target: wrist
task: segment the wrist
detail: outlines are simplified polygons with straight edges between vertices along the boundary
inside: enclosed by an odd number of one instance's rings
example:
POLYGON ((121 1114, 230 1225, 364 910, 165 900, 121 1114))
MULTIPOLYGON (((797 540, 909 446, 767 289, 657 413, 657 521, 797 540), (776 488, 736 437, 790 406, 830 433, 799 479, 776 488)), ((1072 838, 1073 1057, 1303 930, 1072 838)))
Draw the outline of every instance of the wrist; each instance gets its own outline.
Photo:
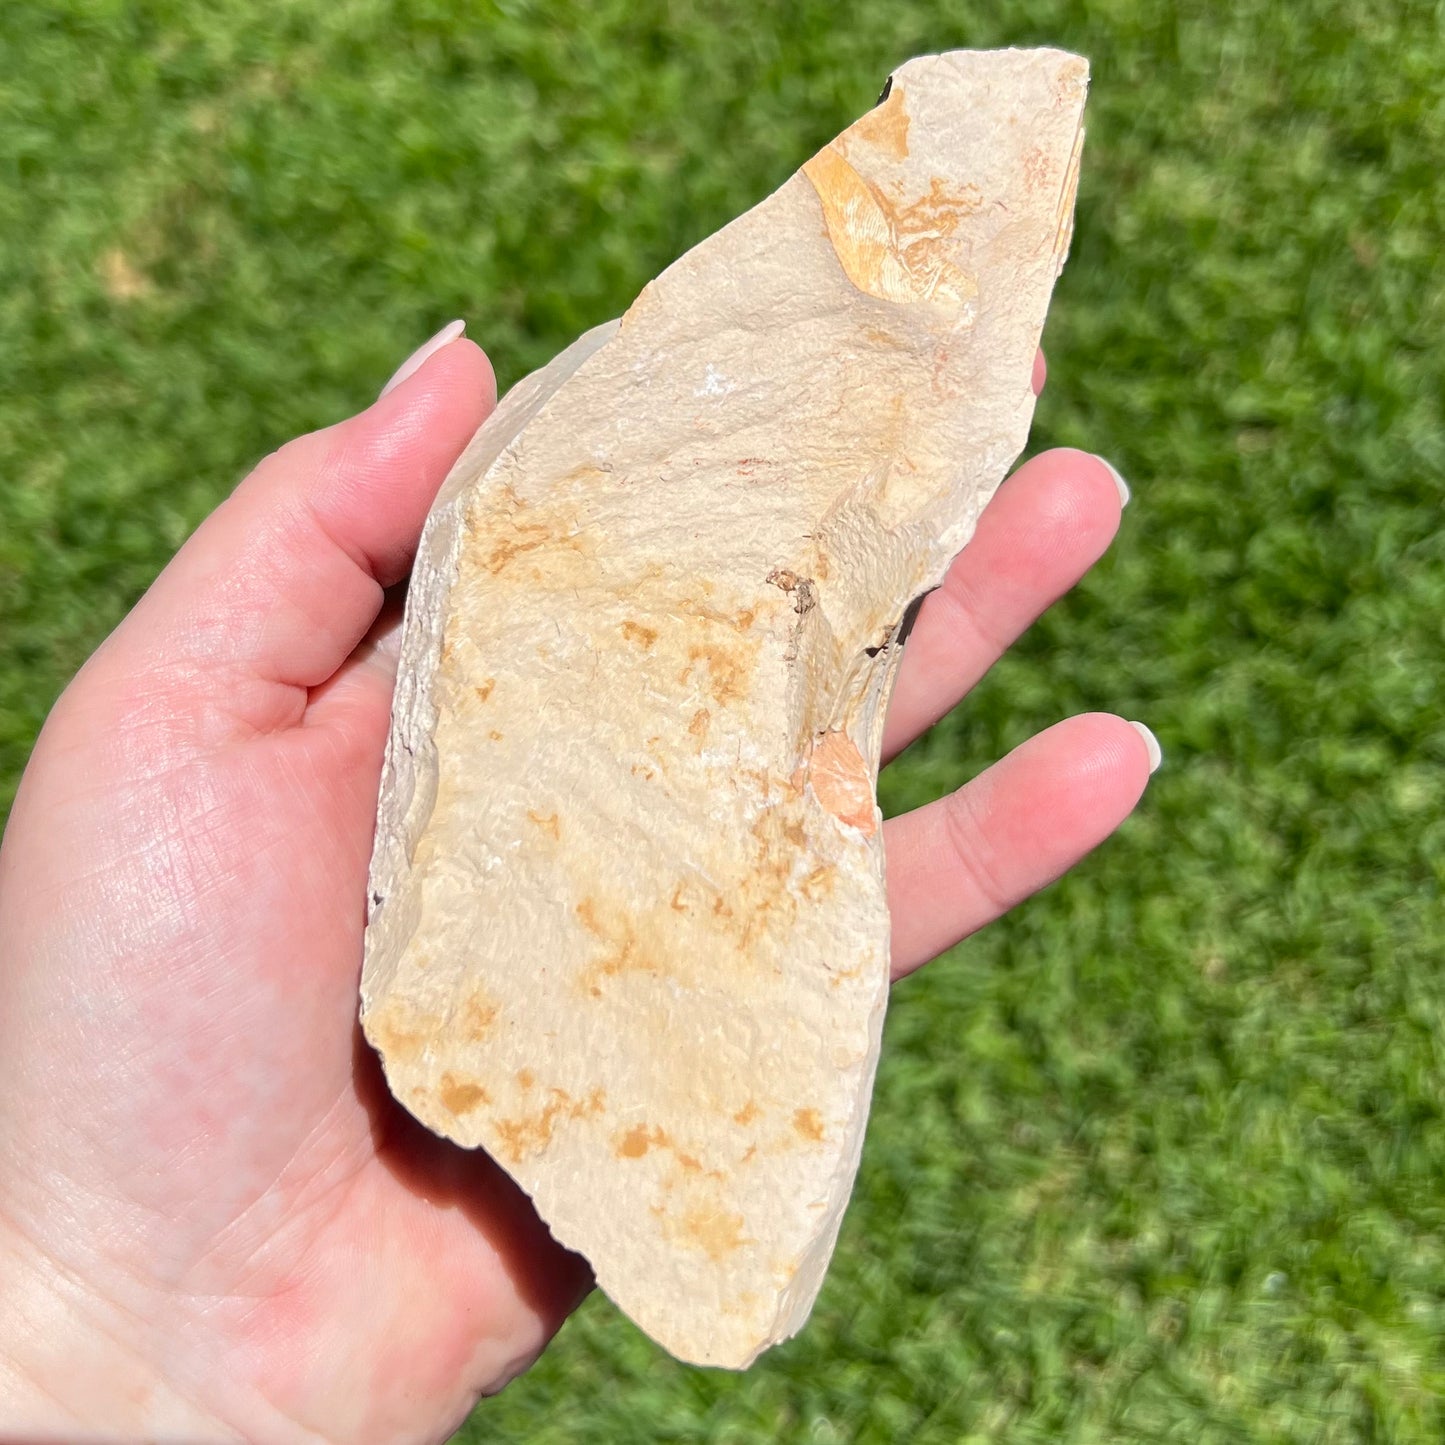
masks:
POLYGON ((42 1253, 6 1229, 0 1219, 0 1440, 59 1441, 82 1437, 91 1442, 149 1440, 207 1443, 240 1439, 234 1430, 185 1398, 146 1355, 141 1342, 146 1331, 120 1309, 101 1300, 47 1261, 42 1253))

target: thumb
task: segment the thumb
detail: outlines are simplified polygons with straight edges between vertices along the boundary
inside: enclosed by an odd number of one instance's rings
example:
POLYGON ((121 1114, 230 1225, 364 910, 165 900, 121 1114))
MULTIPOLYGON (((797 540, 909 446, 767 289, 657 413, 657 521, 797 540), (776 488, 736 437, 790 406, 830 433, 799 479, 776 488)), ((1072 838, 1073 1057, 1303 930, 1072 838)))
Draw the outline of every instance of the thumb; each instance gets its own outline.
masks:
POLYGON ((331 676, 367 634, 381 609, 385 589, 407 575, 429 507, 450 468, 495 405, 495 380, 488 358, 452 324, 406 361, 376 403, 355 417, 295 440, 266 458, 195 532, 92 662, 99 678, 145 688, 148 703, 207 722, 206 737, 270 732, 300 720, 310 691, 331 676))

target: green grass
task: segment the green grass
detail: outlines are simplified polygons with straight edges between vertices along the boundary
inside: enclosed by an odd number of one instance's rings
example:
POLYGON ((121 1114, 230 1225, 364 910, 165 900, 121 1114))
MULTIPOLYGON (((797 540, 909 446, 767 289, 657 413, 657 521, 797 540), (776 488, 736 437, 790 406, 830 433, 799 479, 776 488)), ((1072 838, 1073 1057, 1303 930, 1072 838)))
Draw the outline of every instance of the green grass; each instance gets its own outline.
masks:
POLYGON ((7 0, 0 12, 0 495, 0 809, 54 694, 197 522, 255 458, 288 436, 363 405, 404 353, 452 315, 465 315, 509 382, 627 301, 655 270, 770 189, 875 96, 891 65, 923 49, 1049 41, 1090 54, 1095 73, 1077 238, 1047 332, 1052 377, 1034 439, 1106 452, 1136 491, 1113 555, 885 783, 894 810, 953 787, 1034 730, 1080 708, 1109 708, 1151 723, 1167 758, 1135 820, 1076 874, 898 991, 863 1169, 830 1279, 807 1331, 740 1378, 675 1365, 595 1297, 532 1374, 477 1411, 466 1439, 510 1441, 1435 1442, 1445 1437, 1445 1036, 1441 888, 1445 867, 1445 441, 1441 238, 1445 233, 1445 12, 1431 4, 1078 0, 710 5, 662 0, 474 6, 459 0, 216 0, 211 4, 7 0))

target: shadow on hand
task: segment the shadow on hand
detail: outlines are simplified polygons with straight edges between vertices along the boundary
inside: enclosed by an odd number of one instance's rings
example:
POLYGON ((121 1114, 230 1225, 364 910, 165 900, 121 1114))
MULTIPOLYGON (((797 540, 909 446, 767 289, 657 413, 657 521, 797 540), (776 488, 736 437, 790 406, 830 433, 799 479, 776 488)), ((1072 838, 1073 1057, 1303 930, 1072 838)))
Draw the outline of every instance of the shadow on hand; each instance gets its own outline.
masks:
POLYGON ((581 1256, 564 1248, 554 1239, 527 1195, 483 1149, 466 1149, 434 1134, 410 1115, 391 1095, 378 1057, 366 1041, 358 1023, 354 1038, 353 1072, 357 1096, 367 1114, 378 1160, 411 1192, 438 1209, 458 1209, 493 1246, 520 1299, 542 1319, 550 1338, 593 1287, 592 1269, 581 1256))

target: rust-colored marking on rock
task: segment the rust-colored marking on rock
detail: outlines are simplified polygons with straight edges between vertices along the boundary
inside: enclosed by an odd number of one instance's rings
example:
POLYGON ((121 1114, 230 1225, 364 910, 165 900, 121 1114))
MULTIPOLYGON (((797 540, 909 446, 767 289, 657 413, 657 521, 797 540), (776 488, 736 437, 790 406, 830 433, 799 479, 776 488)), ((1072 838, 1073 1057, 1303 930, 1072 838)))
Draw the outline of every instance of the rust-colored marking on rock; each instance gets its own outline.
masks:
POLYGON ((911 204, 908 209, 909 223, 920 230, 935 230, 941 235, 950 235, 957 229, 963 219, 977 211, 982 206, 982 193, 977 186, 970 183, 954 188, 943 178, 934 176, 931 180, 928 193, 911 204))
POLYGON ((657 641, 659 634, 656 628, 628 619, 622 622, 620 629, 624 638, 639 645, 645 650, 650 650, 657 641))
POLYGON ((704 1251, 713 1261, 718 1261, 740 1248, 746 1241, 743 1232, 744 1220, 741 1214, 704 1206, 697 1206, 686 1212, 682 1218, 678 1234, 682 1241, 704 1251))
POLYGON ((700 668, 706 672, 708 690, 716 703, 724 705, 745 696, 750 668, 750 658, 744 656, 740 649, 717 645, 692 645, 687 652, 687 664, 678 675, 678 682, 687 682, 700 668))
POLYGON ((680 1168, 687 1173, 698 1173, 702 1171, 701 1161, 695 1156, 679 1149, 665 1131, 659 1127, 640 1124, 630 1128, 614 1143, 614 1151, 619 1157, 633 1159, 644 1158, 649 1151, 656 1148, 669 1150, 673 1153, 680 1168))
POLYGON ((1035 146, 1025 156, 1023 172, 1026 185, 1033 190, 1040 190, 1049 184, 1051 165, 1049 158, 1041 148, 1035 146))
POLYGON ((548 1102, 536 1113, 515 1118, 495 1120, 495 1127, 501 1141, 500 1151, 506 1162, 517 1163, 525 1156, 540 1152, 550 1145, 558 1119, 585 1119, 600 1113, 605 1106, 605 1092, 600 1089, 593 1089, 585 1102, 575 1100, 564 1089, 548 1088, 548 1102))
POLYGON ((799 1108, 793 1116, 793 1127, 804 1138, 812 1142, 821 1142, 824 1136, 822 1120, 817 1110, 812 1108, 799 1108))
POLYGON ((856 141, 863 141, 895 160, 905 159, 909 155, 908 138, 910 119, 904 104, 904 95, 902 89, 891 89, 887 97, 853 124, 837 140, 846 149, 856 141))
POLYGON ((596 575, 595 540, 578 515, 576 499, 566 497, 538 503, 525 502, 509 483, 477 499, 465 519, 465 548, 483 572, 494 579, 506 572, 509 583, 534 583, 552 589, 573 586, 596 575), (524 557, 534 564, 530 569, 513 568, 513 564, 524 557))
POLYGON ((578 903, 576 911, 585 928, 606 946, 602 955, 591 962, 581 975, 581 981, 591 997, 601 997, 601 981, 629 972, 662 973, 669 971, 658 947, 658 924, 650 917, 640 928, 639 921, 628 909, 605 903, 590 894, 578 903))
POLYGON ((835 864, 822 864, 806 875, 802 882, 801 887, 804 894, 810 901, 816 901, 831 893, 835 884, 838 870, 835 864))
POLYGON ((559 815, 555 812, 543 815, 537 811, 529 809, 527 815, 530 821, 541 831, 548 834, 555 841, 559 841, 561 836, 560 822, 559 815))
POLYGON ((491 1100, 486 1089, 474 1082, 460 1079, 450 1071, 442 1075, 438 1091, 438 1096, 443 1106, 455 1116, 466 1115, 491 1100))
POLYGON ((627 1132, 617 1147, 617 1152, 621 1157, 635 1159, 645 1156, 652 1144, 651 1132, 646 1126, 640 1125, 634 1127, 627 1132))
POLYGON ((511 534, 494 538, 491 549, 481 565, 490 574, 495 576, 518 557, 547 546, 555 540, 550 528, 544 523, 519 524, 511 534))
POLYGON ((489 1035, 499 1013, 499 1005, 484 991, 479 989, 471 994, 464 1002, 455 1020, 455 1032, 466 1042, 480 1042, 489 1035))
POLYGON ((418 1057, 426 1046, 436 1035, 442 1021, 433 1015, 416 1013, 391 1005, 368 1021, 368 1031, 374 1044, 389 1063, 408 1063, 418 1057))

